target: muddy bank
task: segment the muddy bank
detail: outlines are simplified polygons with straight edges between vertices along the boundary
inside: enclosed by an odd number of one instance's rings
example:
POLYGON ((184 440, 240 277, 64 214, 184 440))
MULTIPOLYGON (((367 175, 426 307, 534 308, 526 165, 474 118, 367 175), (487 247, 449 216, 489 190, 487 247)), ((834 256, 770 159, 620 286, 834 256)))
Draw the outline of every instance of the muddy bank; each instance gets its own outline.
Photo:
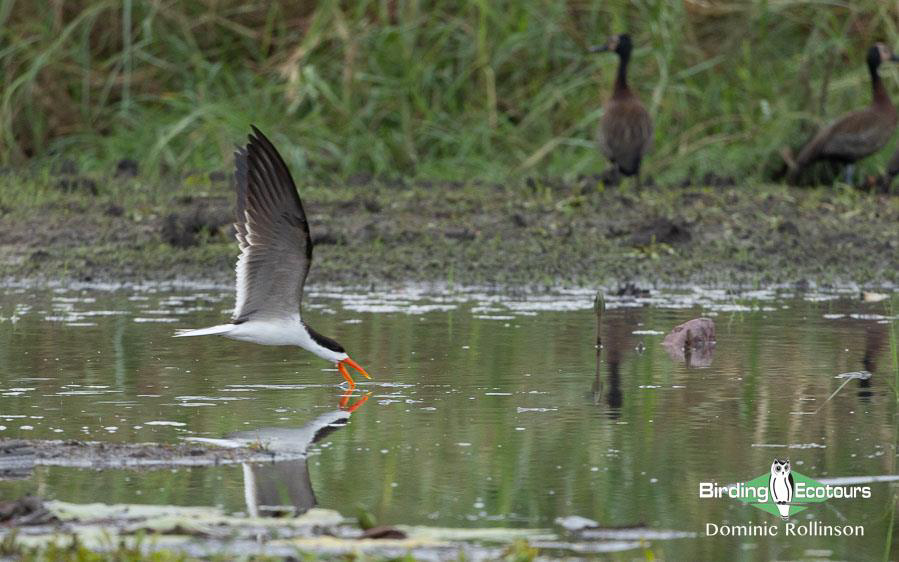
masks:
POLYGON ((295 459, 302 455, 281 451, 277 452, 266 450, 265 445, 238 447, 218 447, 196 442, 168 445, 152 443, 117 443, 69 440, 0 439, 0 477, 28 476, 32 468, 39 466, 52 466, 97 468, 169 468, 189 466, 207 466, 247 462, 271 462, 295 459))
MULTIPOLYGON (((462 284, 579 285, 640 283, 674 285, 696 283, 726 285, 858 283, 868 285, 896 284, 899 279, 899 197, 825 188, 801 189, 773 185, 653 186, 637 191, 627 185, 605 189, 592 178, 573 181, 528 180, 509 184, 433 182, 382 182, 364 178, 342 186, 300 186, 317 246, 309 282, 364 285, 431 281, 462 284)), ((237 251, 231 230, 232 194, 225 174, 158 184, 127 176, 62 184, 51 176, 19 180, 26 194, 0 196, 0 278, 96 281, 185 280, 231 281, 237 251)))

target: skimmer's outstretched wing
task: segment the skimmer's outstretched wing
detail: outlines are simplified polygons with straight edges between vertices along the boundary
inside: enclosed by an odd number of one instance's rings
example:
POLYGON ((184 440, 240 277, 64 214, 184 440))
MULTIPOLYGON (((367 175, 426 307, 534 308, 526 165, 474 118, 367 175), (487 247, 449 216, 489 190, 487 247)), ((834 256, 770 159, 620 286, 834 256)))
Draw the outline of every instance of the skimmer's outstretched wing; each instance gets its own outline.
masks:
POLYGON ((236 165, 237 209, 236 236, 241 252, 236 265, 236 301, 233 322, 238 323, 253 318, 275 318, 298 314, 305 282, 311 263, 313 246, 305 213, 294 183, 285 163, 273 145, 255 126, 246 146, 235 152, 236 165))

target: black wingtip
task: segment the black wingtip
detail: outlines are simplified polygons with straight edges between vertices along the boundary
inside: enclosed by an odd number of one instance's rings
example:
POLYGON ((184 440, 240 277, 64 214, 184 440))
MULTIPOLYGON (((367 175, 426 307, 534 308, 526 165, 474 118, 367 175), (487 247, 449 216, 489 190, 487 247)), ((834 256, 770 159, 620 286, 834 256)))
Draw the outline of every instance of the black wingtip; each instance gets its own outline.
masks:
POLYGON ((253 124, 249 125, 253 134, 247 135, 251 143, 255 140, 260 140, 264 139, 267 140, 267 137, 262 133, 260 129, 253 124), (253 135, 255 135, 255 139, 253 135))
MULTIPOLYGON (((238 166, 244 159, 248 175, 252 169, 266 175, 271 182, 283 184, 287 191, 294 200, 299 209, 302 222, 306 220, 302 208, 302 203, 296 190, 295 184, 286 164, 276 147, 262 132, 259 128, 252 124, 250 124, 251 132, 248 136, 249 141, 242 153, 238 158, 238 166)), ((311 252, 311 242, 308 246, 311 252)))
POLYGON ((253 146, 267 153, 271 156, 278 157, 276 158, 283 161, 283 160, 271 141, 267 137, 259 128, 252 124, 250 125, 252 133, 248 135, 249 143, 247 146, 247 152, 253 146))

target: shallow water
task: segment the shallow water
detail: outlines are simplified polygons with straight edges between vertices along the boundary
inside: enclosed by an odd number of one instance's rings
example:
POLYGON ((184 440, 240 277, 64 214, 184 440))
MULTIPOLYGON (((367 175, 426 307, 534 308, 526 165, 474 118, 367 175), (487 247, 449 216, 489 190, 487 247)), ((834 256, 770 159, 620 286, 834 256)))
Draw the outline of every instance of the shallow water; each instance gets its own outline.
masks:
MULTIPOLYGON (((0 481, 0 498, 11 498, 29 492, 64 501, 216 505, 233 512, 253 511, 260 504, 320 505, 354 516, 361 505, 381 522, 471 527, 498 526, 551 527, 558 516, 580 515, 610 526, 645 525, 654 529, 694 532, 696 537, 648 543, 666 558, 720 557, 741 548, 750 557, 882 558, 890 528, 895 484, 873 483, 871 499, 832 500, 794 516, 795 521, 864 525, 864 538, 705 537, 707 523, 783 525, 777 518, 732 499, 698 499, 699 482, 736 483, 768 473, 773 458, 789 457, 794 470, 816 479, 896 474, 895 334, 897 323, 891 300, 863 304, 855 294, 699 291, 655 294, 646 299, 608 297, 603 320, 599 383, 596 378, 595 321, 590 290, 516 295, 467 291, 437 293, 415 290, 373 295, 318 289, 307 294, 306 321, 337 340, 375 377, 361 382, 349 403, 369 397, 347 420, 309 446, 307 461, 279 467, 227 467, 145 471, 38 468, 29 479, 0 481), (701 315, 715 319, 718 343, 708 356, 693 356, 690 367, 669 355, 660 343, 671 327, 701 315), (838 376, 856 371, 871 371, 870 379, 838 376)), ((173 330, 221 323, 234 302, 229 291, 93 290, 38 290, 0 288, 0 438, 43 438, 133 442, 175 442, 187 438, 221 438, 234 432, 256 432, 266 442, 273 427, 297 430, 296 443, 309 444, 309 422, 339 410, 344 393, 335 368, 298 349, 261 347, 220 338, 172 339, 173 330)))

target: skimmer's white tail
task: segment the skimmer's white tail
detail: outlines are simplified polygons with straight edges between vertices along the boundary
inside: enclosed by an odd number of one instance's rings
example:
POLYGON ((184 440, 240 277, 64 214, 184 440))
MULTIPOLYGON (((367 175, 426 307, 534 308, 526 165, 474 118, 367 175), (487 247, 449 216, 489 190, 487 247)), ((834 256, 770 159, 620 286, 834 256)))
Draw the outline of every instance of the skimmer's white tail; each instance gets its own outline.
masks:
POLYGON ((219 325, 206 328, 192 330, 188 329, 178 330, 173 337, 199 336, 206 335, 221 335, 226 334, 232 330, 235 326, 234 324, 225 324, 223 325, 219 325))

